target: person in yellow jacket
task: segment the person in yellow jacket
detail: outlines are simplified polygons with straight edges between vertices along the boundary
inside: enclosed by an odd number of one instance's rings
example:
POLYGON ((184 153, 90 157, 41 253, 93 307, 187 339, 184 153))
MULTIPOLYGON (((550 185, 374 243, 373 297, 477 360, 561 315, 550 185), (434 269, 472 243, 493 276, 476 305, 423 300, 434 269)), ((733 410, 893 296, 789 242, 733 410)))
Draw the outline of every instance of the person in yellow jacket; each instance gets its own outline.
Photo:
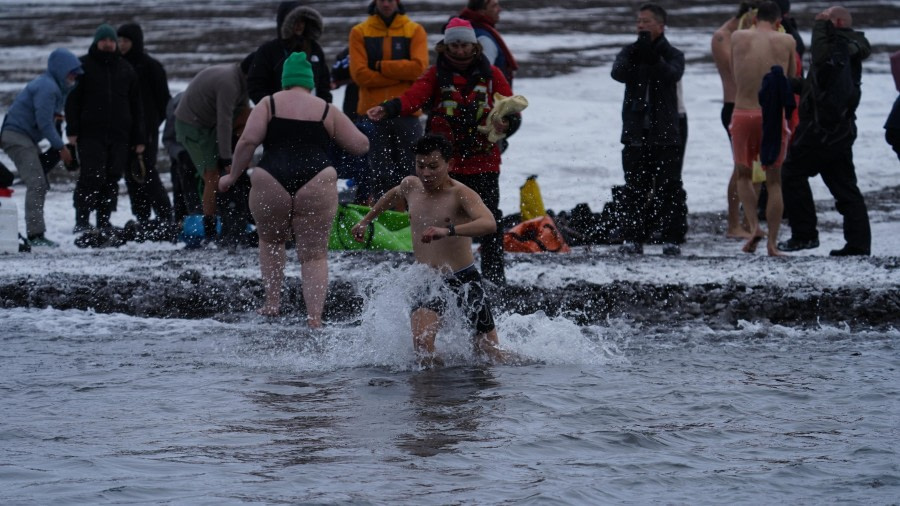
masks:
MULTIPOLYGON (((367 19, 352 28, 349 37, 349 57, 351 78, 359 87, 358 113, 364 118, 369 108, 403 94, 426 69, 429 64, 427 36, 423 27, 408 17, 400 0, 373 0, 369 6, 367 19)), ((376 199, 395 186, 405 177, 414 173, 414 144, 425 132, 418 115, 394 118, 370 124, 369 174, 360 181, 360 191, 376 199)))

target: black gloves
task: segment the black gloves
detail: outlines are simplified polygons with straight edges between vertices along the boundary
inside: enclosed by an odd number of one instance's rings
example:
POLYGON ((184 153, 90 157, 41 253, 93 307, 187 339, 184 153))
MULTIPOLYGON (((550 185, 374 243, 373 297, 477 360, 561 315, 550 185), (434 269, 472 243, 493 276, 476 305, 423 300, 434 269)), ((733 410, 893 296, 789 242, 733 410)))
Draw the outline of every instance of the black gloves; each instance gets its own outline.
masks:
POLYGON ((634 45, 634 59, 635 63, 649 64, 653 64, 657 62, 659 58, 653 46, 649 32, 639 32, 638 40, 634 45))
POLYGON ((381 105, 384 109, 386 114, 386 118, 394 118, 400 115, 402 104, 400 98, 395 98, 385 101, 381 105))

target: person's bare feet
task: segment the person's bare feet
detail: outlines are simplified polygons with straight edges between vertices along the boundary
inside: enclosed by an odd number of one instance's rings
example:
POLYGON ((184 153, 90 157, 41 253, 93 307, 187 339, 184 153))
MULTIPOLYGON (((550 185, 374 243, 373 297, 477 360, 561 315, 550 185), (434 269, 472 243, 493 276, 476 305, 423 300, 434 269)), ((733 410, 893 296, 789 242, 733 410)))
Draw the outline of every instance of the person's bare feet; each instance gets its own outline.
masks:
POLYGON ((746 253, 755 253, 755 252, 760 241, 766 237, 760 232, 751 236, 742 248, 742 251, 746 253))
POLYGON ((443 359, 436 355, 430 354, 422 356, 418 359, 418 363, 419 367, 427 370, 445 366, 443 359))
POLYGON ((772 242, 767 242, 767 250, 768 256, 776 257, 780 257, 789 256, 785 254, 785 253, 778 249, 776 243, 772 242))
POLYGON ((729 228, 726 233, 726 238, 730 239, 745 240, 751 238, 752 234, 747 230, 741 227, 736 228, 729 228))

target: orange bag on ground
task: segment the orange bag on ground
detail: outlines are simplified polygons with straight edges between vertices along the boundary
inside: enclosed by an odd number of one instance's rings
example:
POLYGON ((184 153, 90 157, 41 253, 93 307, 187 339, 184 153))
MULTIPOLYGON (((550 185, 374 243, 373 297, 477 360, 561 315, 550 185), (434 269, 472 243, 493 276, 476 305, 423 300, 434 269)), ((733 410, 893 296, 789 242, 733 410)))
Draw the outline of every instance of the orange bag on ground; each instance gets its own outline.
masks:
POLYGON ((566 253, 571 250, 550 216, 542 216, 523 222, 504 233, 504 250, 508 252, 517 252, 536 253, 543 252, 566 253))

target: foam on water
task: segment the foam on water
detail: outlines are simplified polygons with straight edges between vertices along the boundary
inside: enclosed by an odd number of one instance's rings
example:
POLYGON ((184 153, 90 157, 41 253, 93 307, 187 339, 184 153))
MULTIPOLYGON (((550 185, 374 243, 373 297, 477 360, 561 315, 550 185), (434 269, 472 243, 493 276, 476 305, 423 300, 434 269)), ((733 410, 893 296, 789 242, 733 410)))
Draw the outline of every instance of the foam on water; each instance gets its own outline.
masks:
MULTIPOLYGON (((305 328, 304 322, 296 319, 278 319, 267 321, 250 316, 251 322, 233 323, 244 335, 243 343, 233 342, 232 353, 244 365, 273 366, 298 371, 326 371, 344 368, 381 367, 396 371, 414 370, 418 368, 412 344, 410 313, 416 302, 438 297, 453 298, 437 272, 425 266, 414 264, 395 268, 385 267, 371 273, 358 289, 365 302, 359 318, 355 321, 331 323, 323 330, 311 331, 305 328)), ((607 338, 610 330, 591 326, 583 327, 564 317, 549 318, 542 312, 529 315, 495 312, 494 316, 502 348, 515 357, 513 363, 580 364, 601 364, 621 359, 615 341, 607 338)), ((436 341, 436 350, 448 366, 474 365, 484 360, 472 350, 472 331, 462 309, 451 303, 447 307, 436 341)))
MULTIPOLYGON (((0 310, 0 325, 16 334, 37 336, 25 346, 34 351, 56 347, 60 340, 73 347, 97 342, 126 353, 141 353, 144 348, 174 347, 182 353, 196 353, 205 360, 244 367, 316 373, 376 366, 393 372, 418 370, 412 342, 409 316, 413 301, 440 294, 445 290, 436 273, 422 266, 412 265, 375 272, 359 289, 367 295, 359 321, 331 323, 319 332, 306 329, 304 318, 261 318, 252 313, 223 315, 223 319, 186 320, 145 318, 119 314, 102 314, 91 311, 43 309, 0 310)), ((822 325, 806 329, 759 322, 742 321, 733 329, 711 328, 703 324, 689 324, 676 327, 646 327, 625 319, 610 319, 604 325, 579 326, 573 317, 551 317, 539 312, 528 315, 509 313, 494 314, 502 348, 516 358, 512 365, 531 364, 590 366, 627 364, 632 357, 644 354, 649 349, 742 350, 749 346, 781 352, 823 344, 839 348, 863 345, 868 349, 891 349, 900 337, 900 329, 853 329, 848 325, 822 325)), ((471 331, 461 310, 450 303, 436 340, 436 350, 448 366, 480 365, 484 360, 472 351, 471 331)))

